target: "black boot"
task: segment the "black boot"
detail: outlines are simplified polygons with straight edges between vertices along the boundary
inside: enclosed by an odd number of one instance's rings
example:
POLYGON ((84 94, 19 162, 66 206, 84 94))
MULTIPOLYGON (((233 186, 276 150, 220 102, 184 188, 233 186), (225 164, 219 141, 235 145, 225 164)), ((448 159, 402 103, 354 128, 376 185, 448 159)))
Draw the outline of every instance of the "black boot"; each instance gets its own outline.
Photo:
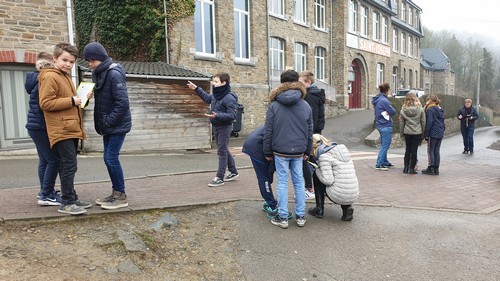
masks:
POLYGON ((343 213, 341 220, 344 221, 351 221, 353 218, 353 214, 354 210, 352 206, 353 205, 341 205, 341 206, 343 213))
POLYGON ((418 174, 418 173, 414 168, 410 168, 408 171, 408 174, 418 174))
POLYGON ((435 175, 435 170, 434 166, 428 166, 427 169, 422 170, 422 174, 435 175))
POLYGON ((434 166, 434 175, 439 175, 439 166, 434 166))
POLYGON ((406 165, 403 170, 403 173, 407 174, 408 172, 409 174, 409 169, 406 165))
POLYGON ((308 210, 308 214, 309 214, 317 218, 323 218, 324 216, 324 207, 321 205, 317 205, 317 206, 308 210))
POLYGON ((407 174, 409 170, 409 166, 410 162, 409 164, 410 160, 408 156, 407 158, 405 155, 404 162, 404 166, 403 173, 407 174))

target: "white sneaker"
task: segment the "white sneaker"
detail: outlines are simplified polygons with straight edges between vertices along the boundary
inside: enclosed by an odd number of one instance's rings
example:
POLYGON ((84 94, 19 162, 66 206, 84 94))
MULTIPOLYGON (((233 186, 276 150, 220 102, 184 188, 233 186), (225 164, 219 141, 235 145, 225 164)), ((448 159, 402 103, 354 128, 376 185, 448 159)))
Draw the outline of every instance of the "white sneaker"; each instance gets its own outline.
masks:
POLYGON ((311 192, 307 190, 305 190, 305 194, 306 200, 311 199, 315 199, 315 193, 313 192, 311 192))

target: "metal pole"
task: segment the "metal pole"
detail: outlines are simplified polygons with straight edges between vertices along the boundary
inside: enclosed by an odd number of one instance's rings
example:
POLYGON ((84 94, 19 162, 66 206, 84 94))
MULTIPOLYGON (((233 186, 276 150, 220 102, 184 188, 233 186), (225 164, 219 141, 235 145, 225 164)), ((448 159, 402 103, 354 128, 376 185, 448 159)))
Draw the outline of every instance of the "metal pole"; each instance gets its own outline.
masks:
POLYGON ((477 88, 476 105, 477 113, 480 118, 479 112, 481 110, 479 109, 480 95, 480 82, 481 66, 481 62, 485 59, 483 58, 478 60, 478 71, 477 88))

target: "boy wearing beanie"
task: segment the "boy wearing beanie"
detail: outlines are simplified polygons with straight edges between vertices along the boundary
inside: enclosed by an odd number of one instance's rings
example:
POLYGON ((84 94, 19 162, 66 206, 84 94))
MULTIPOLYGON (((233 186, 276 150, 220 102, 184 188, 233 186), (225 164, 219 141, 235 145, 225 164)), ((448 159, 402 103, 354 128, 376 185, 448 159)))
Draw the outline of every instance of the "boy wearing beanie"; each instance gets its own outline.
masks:
POLYGON ((108 196, 102 199, 97 199, 95 203, 105 209, 114 209, 123 208, 128 206, 127 196, 125 192, 125 184, 123 170, 118 157, 126 135, 131 130, 131 115, 125 77, 125 72, 123 68, 120 64, 114 63, 103 46, 97 42, 91 42, 85 46, 83 53, 85 59, 92 70, 92 81, 95 83, 93 95, 95 100, 94 111, 94 126, 97 133, 103 136, 104 152, 104 161, 108 171, 112 184, 112 193, 108 196))

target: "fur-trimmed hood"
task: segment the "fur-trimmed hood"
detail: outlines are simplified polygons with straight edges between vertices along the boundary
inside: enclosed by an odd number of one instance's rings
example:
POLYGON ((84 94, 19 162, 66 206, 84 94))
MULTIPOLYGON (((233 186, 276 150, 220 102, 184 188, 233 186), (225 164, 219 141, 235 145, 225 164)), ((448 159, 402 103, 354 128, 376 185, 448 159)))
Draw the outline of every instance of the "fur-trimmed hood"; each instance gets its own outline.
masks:
POLYGON ((277 101, 283 104, 288 104, 292 103, 292 104, 297 102, 297 100, 304 99, 307 93, 305 85, 300 82, 286 82, 271 90, 270 95, 270 102, 277 101))
POLYGON ((40 71, 41 69, 56 68, 54 63, 50 61, 44 59, 40 59, 36 61, 35 65, 37 70, 40 71))

